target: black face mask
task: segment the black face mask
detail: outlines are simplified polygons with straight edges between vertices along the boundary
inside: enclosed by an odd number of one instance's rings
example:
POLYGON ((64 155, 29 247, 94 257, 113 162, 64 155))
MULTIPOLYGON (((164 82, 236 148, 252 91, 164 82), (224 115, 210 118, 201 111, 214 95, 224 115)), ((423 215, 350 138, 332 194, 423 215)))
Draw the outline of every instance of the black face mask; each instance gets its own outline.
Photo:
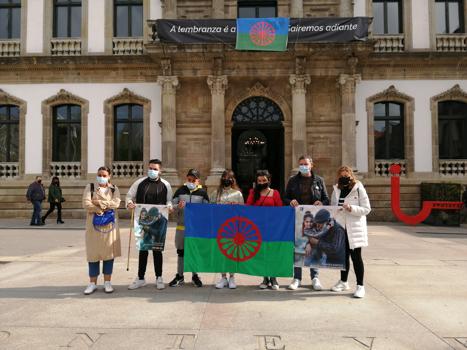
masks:
POLYGON ((269 183, 259 184, 257 183, 256 185, 256 189, 260 191, 264 190, 265 189, 269 186, 269 183))
POLYGON ((225 187, 230 187, 233 183, 232 179, 222 179, 222 185, 225 187))
POLYGON ((42 180, 37 180, 38 183, 41 184, 42 180))
POLYGON ((338 182, 338 184, 345 187, 349 185, 350 183, 350 179, 351 181, 350 177, 342 176, 343 177, 339 177, 338 182))

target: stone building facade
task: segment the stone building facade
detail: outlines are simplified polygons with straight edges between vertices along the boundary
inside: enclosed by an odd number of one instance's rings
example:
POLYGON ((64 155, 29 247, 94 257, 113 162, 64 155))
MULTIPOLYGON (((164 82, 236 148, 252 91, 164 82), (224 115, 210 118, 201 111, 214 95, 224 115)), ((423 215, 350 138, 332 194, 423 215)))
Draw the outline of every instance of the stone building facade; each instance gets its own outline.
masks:
MULTIPOLYGON (((408 213, 418 212, 420 205, 420 183, 448 181, 466 184, 467 150, 464 130, 467 126, 467 47, 465 22, 467 3, 459 0, 459 28, 454 32, 439 30, 439 2, 432 0, 398 1, 398 33, 372 31, 368 41, 343 44, 322 43, 290 44, 286 53, 238 52, 229 44, 168 44, 158 41, 152 24, 160 18, 196 19, 236 18, 240 6, 259 6, 247 1, 221 0, 144 0, 137 2, 142 25, 138 33, 125 37, 118 34, 119 2, 110 0, 77 1, 81 7, 80 37, 55 37, 57 3, 51 0, 17 0, 21 14, 19 38, 0 38, 0 106, 17 106, 2 113, 16 120, 17 144, 5 146, 2 152, 14 152, 14 159, 0 158, 0 216, 30 215, 23 193, 35 175, 61 176, 66 198, 65 216, 80 216, 80 195, 85 184, 95 178, 95 170, 105 163, 113 168, 115 182, 125 191, 135 178, 144 174, 147 159, 162 158, 166 177, 175 187, 182 184, 187 170, 192 167, 199 168, 208 187, 216 186, 224 168, 234 168, 244 188, 248 188, 254 169, 267 168, 273 173, 273 186, 283 189, 289 176, 296 171, 296 161, 301 154, 312 154, 318 173, 331 185, 335 180, 335 171, 342 164, 351 165, 368 188, 374 209, 370 217, 379 220, 391 220, 388 166, 395 162, 403 166, 401 207, 408 213), (57 107, 66 105, 78 106, 80 113, 80 158, 58 162, 54 136, 57 107), (141 133, 128 134, 141 141, 136 156, 124 157, 118 152, 120 139, 117 107, 138 106, 134 119, 142 126, 141 133), (458 125, 460 133, 454 131, 440 132, 440 125, 458 125), (457 108, 453 115, 444 112, 451 104, 457 108), (455 142, 447 152, 446 136, 455 142), (389 108, 399 108, 395 119, 389 108), (400 143, 399 149, 391 148, 391 142, 400 143), (387 108, 388 113, 380 115, 380 108, 387 108)), ((363 0, 349 1, 278 0, 266 2, 282 17, 342 17, 365 16, 388 19, 391 14, 376 1, 363 0)))

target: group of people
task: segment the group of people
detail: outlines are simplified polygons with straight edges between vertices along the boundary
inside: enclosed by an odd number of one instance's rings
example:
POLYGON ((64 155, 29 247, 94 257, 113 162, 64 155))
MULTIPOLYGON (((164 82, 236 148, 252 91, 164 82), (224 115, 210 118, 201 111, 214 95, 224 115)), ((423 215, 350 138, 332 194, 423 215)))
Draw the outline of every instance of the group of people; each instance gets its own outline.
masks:
MULTIPOLYGON (((348 278, 351 257, 357 280, 357 286, 354 297, 363 298, 365 294, 363 279, 364 275, 364 267, 361 251, 368 243, 366 216, 371 210, 368 196, 361 182, 357 180, 351 168, 344 166, 337 170, 337 180, 330 199, 323 179, 314 173, 312 157, 305 155, 298 159, 299 172, 288 181, 283 199, 278 190, 271 188, 271 176, 267 170, 259 170, 256 174, 254 187, 250 190, 246 203, 236 183, 235 174, 230 170, 226 170, 222 173, 218 188, 209 195, 206 190, 200 183, 200 172, 191 168, 186 175, 186 181, 172 196, 172 189, 169 183, 161 177, 162 163, 157 159, 149 160, 147 177, 139 179, 131 186, 126 196, 125 202, 127 210, 134 210, 137 204, 166 205, 170 213, 174 212, 177 218, 175 241, 178 259, 176 276, 169 283, 170 288, 184 284, 184 209, 187 203, 243 204, 254 206, 270 206, 329 205, 340 206, 342 210, 339 223, 345 231, 345 270, 341 271, 340 280, 330 289, 336 292, 349 290, 348 278)), ((97 290, 100 261, 103 261, 104 289, 107 293, 113 292, 111 278, 114 258, 121 255, 120 239, 118 225, 118 217, 116 212, 121 200, 118 188, 110 182, 111 172, 107 167, 100 167, 97 174, 97 186, 90 184, 86 186, 83 196, 83 205, 87 211, 86 244, 90 282, 84 292, 87 296, 97 290), (99 222, 96 226, 96 216, 99 222)), ((138 259, 138 275, 128 288, 133 291, 146 285, 145 276, 149 252, 140 248, 138 259)), ((164 289, 165 285, 162 278, 163 256, 161 251, 153 250, 153 258, 157 289, 164 289)), ((215 288, 236 288, 235 274, 225 270, 215 288)), ((264 276, 258 288, 278 290, 279 284, 275 276, 264 276)), ((293 279, 288 289, 295 290, 300 286, 302 278, 302 268, 295 266, 293 279)), ((319 291, 323 288, 319 279, 319 269, 311 268, 312 289, 319 291)), ((204 286, 197 272, 192 272, 192 283, 197 287, 204 286)), ((310 246, 318 246, 321 240, 317 237, 309 240, 310 246)))
POLYGON ((54 176, 51 181, 48 192, 47 200, 50 206, 48 210, 44 216, 41 216, 42 203, 46 198, 46 192, 42 182, 42 177, 37 176, 34 182, 29 185, 26 195, 26 199, 33 204, 33 212, 30 224, 32 226, 41 226, 45 225, 47 217, 57 208, 57 224, 63 224, 62 216, 62 204, 65 200, 62 194, 62 190, 60 186, 60 181, 58 177, 54 176))

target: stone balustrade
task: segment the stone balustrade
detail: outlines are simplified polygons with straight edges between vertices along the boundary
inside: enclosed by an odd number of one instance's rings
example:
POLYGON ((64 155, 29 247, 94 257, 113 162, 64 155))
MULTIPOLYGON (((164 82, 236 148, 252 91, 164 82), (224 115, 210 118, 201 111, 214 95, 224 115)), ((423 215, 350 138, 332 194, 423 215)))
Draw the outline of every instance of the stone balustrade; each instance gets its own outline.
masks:
POLYGON ((74 56, 81 55, 81 39, 59 38, 55 38, 51 40, 51 54, 55 56, 74 56))
POLYGON ((445 176, 464 177, 467 175, 467 159, 456 160, 450 159, 440 159, 439 162, 439 172, 441 176, 445 176))
POLYGON ((400 176, 405 176, 407 175, 407 171, 406 167, 407 165, 407 161, 405 160, 398 159, 380 160, 376 159, 378 160, 375 160, 375 169, 374 169, 376 177, 390 177, 391 175, 389 171, 389 169, 392 164, 400 165, 401 167, 401 171, 400 176))
POLYGON ((0 40, 0 57, 11 57, 20 56, 21 50, 21 45, 19 40, 0 40))
POLYGON ((145 169, 143 162, 138 161, 136 162, 112 162, 112 177, 117 178, 115 177, 122 178, 135 178, 144 175, 145 169))
POLYGON ((467 34, 450 34, 448 35, 436 35, 436 50, 443 52, 458 52, 467 51, 467 34))
POLYGON ((399 35, 374 35, 373 37, 376 41, 374 46, 375 52, 381 53, 400 52, 404 52, 405 48, 404 37, 403 33, 399 35))
POLYGON ((18 177, 19 175, 19 163, 17 162, 1 162, 0 165, 0 179, 13 179, 18 177))
POLYGON ((113 38, 113 55, 139 55, 143 54, 143 38, 113 38))
POLYGON ((54 176, 70 178, 79 178, 81 175, 81 163, 79 162, 53 162, 51 163, 50 164, 50 176, 54 176))

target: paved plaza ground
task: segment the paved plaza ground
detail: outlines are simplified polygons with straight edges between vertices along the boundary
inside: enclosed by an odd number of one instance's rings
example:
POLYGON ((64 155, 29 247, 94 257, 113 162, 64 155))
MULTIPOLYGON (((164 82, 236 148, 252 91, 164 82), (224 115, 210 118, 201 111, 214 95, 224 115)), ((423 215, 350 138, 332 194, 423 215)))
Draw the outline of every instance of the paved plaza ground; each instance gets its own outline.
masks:
MULTIPOLYGON (((364 250, 366 296, 363 300, 354 299, 351 292, 338 294, 328 290, 340 278, 337 270, 321 270, 321 281, 326 290, 319 292, 311 291, 309 275, 304 281, 304 286, 296 291, 288 291, 289 278, 280 278, 281 291, 262 291, 256 288, 262 278, 239 275, 237 279, 239 287, 235 290, 216 290, 214 285, 219 276, 212 274, 200 274, 205 286, 199 289, 189 284, 160 291, 156 290, 151 259, 146 278, 152 283, 141 289, 130 292, 127 287, 137 274, 136 252, 132 243, 130 271, 126 272, 126 256, 129 228, 122 228, 123 257, 116 260, 113 282, 116 290, 109 296, 101 289, 89 297, 82 294, 87 282, 87 268, 85 257, 83 222, 70 220, 63 226, 52 225, 31 229, 22 222, 3 220, 0 224, 0 349, 228 349, 262 350, 285 349, 467 349, 467 228, 444 228, 423 226, 411 227, 395 224, 370 224, 370 247, 364 250)), ((164 281, 169 282, 176 270, 176 253, 173 244, 174 226, 169 231, 167 248, 164 254, 164 281)), ((356 285, 351 271, 350 285, 356 285)), ((188 273, 184 279, 192 279, 188 273)))

